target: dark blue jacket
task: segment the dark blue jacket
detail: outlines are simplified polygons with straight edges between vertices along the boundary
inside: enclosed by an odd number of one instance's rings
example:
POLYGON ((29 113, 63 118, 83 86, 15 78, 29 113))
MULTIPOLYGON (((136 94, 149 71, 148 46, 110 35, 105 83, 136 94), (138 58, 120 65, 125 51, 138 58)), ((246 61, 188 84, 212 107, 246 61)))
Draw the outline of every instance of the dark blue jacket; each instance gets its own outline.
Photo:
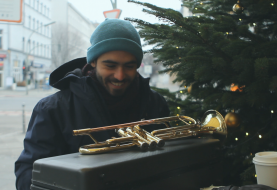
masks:
MULTIPOLYGON (((54 71, 50 76, 50 84, 54 87, 60 89, 60 91, 39 101, 35 107, 32 114, 24 142, 24 149, 15 164, 16 186, 18 190, 29 190, 31 182, 33 163, 38 159, 78 152, 80 146, 94 142, 87 136, 73 136, 72 131, 78 129, 91 128, 111 125, 115 124, 99 91, 91 78, 80 75, 81 71, 75 68, 82 68, 86 63, 86 58, 79 58, 64 64, 54 71), (74 70, 74 72, 69 72, 74 70)), ((149 84, 149 79, 140 78, 140 82, 143 93, 141 98, 140 113, 140 119, 149 119, 169 116, 169 110, 165 99, 158 93, 150 89, 149 84)), ((95 134, 94 137, 99 141, 104 141, 114 136, 114 131, 103 131, 95 134)), ((156 126, 148 126, 144 128, 150 131, 158 127, 156 126)))

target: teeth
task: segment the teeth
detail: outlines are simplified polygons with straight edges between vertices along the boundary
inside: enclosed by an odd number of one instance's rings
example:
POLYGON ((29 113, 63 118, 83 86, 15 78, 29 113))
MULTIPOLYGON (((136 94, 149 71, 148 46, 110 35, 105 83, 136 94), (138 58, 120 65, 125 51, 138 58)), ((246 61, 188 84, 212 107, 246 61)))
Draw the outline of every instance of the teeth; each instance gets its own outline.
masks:
POLYGON ((122 86, 123 84, 124 83, 119 83, 111 82, 113 85, 118 86, 122 86))

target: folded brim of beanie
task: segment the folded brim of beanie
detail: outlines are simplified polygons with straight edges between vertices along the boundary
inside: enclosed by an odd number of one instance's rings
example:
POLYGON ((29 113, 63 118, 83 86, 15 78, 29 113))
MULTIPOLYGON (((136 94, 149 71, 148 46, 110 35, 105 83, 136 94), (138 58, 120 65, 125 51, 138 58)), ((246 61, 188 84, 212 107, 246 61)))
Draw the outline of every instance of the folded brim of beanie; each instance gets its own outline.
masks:
POLYGON ((125 51, 130 53, 135 56, 138 62, 138 66, 139 68, 143 57, 143 53, 140 45, 133 41, 125 38, 109 38, 111 39, 104 40, 98 43, 93 46, 89 47, 87 53, 87 62, 88 64, 95 60, 96 59, 101 55, 108 52, 113 51, 125 51))

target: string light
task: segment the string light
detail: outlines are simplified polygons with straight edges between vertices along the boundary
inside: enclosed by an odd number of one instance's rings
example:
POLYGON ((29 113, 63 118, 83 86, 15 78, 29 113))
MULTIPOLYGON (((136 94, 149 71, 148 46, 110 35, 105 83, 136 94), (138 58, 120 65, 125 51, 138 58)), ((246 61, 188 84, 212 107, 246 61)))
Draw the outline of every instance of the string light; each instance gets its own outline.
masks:
POLYGON ((204 2, 200 2, 201 6, 203 3, 204 2))
POLYGON ((199 14, 197 17, 200 18, 199 14))
POLYGON ((249 154, 252 156, 252 153, 249 154))
POLYGON ((238 141, 238 138, 235 138, 236 141, 238 141))
POLYGON ((180 107, 177 107, 177 109, 180 109, 180 107))
POLYGON ((195 16, 195 14, 192 15, 195 16))
POLYGON ((198 24, 201 25, 201 23, 198 24))
POLYGON ((175 47, 178 49, 180 47, 175 47))
POLYGON ((243 19, 239 18, 239 22, 240 21, 243 19))
POLYGON ((254 26, 256 26, 256 23, 253 23, 254 26))
POLYGON ((246 136, 250 135, 248 134, 250 133, 246 132, 246 136))
POLYGON ((274 113, 274 110, 271 110, 271 113, 274 113))
POLYGON ((259 135, 259 138, 262 138, 262 135, 259 135))
POLYGON ((274 3, 271 3, 272 6, 274 6, 274 3))
POLYGON ((183 93, 183 91, 180 91, 180 93, 183 93))
POLYGON ((175 115, 178 116, 179 116, 179 114, 175 115))
POLYGON ((197 10, 197 8, 194 9, 197 10))
POLYGON ((257 177, 257 174, 255 174, 255 177, 257 177))
POLYGON ((226 32, 227 35, 230 33, 226 32))

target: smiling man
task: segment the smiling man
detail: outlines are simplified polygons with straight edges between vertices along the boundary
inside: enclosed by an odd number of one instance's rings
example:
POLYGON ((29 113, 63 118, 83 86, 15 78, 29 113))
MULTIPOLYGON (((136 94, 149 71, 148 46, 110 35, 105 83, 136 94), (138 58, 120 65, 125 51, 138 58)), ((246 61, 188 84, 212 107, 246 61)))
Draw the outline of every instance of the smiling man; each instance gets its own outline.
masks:
MULTIPOLYGON (((71 131, 79 129, 100 127, 117 124, 133 122, 145 119, 149 119, 165 117, 169 116, 169 110, 165 99, 158 93, 150 89, 149 84, 149 80, 142 77, 137 71, 140 66, 143 56, 139 34, 130 22, 117 19, 107 19, 97 27, 90 39, 91 45, 88 49, 86 58, 79 58, 66 63, 61 66, 51 73, 50 78, 50 84, 60 91, 39 101, 35 107, 30 121, 24 142, 24 149, 15 164, 16 186, 18 190, 25 190, 30 189, 33 163, 38 159, 78 152, 80 146, 93 143, 91 139, 87 136, 73 136, 71 131)), ((93 135, 97 141, 104 141, 113 137, 118 137, 115 131, 103 131, 93 135)), ((146 130, 151 131, 162 126, 153 126, 150 125, 145 127, 146 130)))
POLYGON ((138 64, 136 58, 130 53, 123 51, 113 51, 102 54, 96 61, 95 61, 91 63, 92 67, 96 68, 96 76, 98 80, 106 89, 112 96, 118 96, 123 95, 126 90, 130 85, 134 79, 137 74, 137 66, 138 64))

